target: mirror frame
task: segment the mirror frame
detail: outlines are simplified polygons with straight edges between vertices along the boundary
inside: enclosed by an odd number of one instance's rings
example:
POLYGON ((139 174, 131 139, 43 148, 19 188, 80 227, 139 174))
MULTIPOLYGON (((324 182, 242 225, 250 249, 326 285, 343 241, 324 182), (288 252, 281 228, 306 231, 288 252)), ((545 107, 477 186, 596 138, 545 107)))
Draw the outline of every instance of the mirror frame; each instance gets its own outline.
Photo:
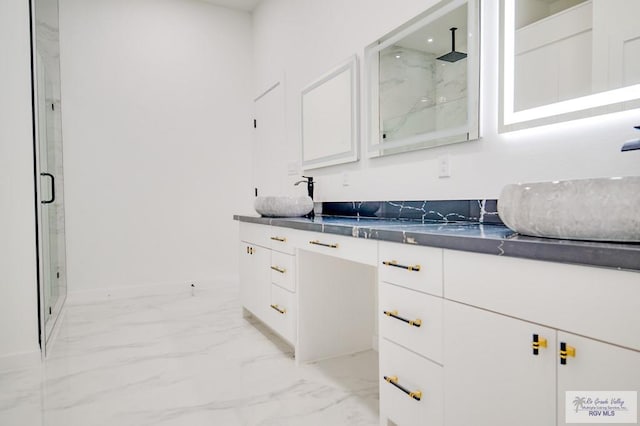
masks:
POLYGON ((480 5, 478 0, 450 0, 442 1, 379 39, 372 44, 365 48, 365 104, 367 109, 366 122, 367 156, 372 158, 425 149, 457 143, 471 141, 479 139, 480 69, 480 5), (456 128, 423 133, 390 142, 382 142, 380 135, 379 102, 379 53, 384 49, 464 4, 469 8, 467 21, 468 29, 475 37, 468 37, 467 54, 467 124, 456 128), (451 141, 431 146, 419 146, 426 142, 453 136, 459 136, 459 140, 451 141), (385 153, 388 148, 394 152, 385 153))
POLYGON ((500 0, 500 69, 499 132, 502 133, 551 124, 585 118, 632 109, 640 107, 640 84, 633 85, 558 102, 519 111, 514 110, 514 102, 515 62, 513 54, 507 56, 506 52, 514 52, 515 18, 515 0, 500 0))
MULTIPOLYGON (((302 170, 308 170, 351 162, 355 162, 359 160, 359 126, 359 80, 358 59, 355 54, 339 65, 329 71, 305 87, 301 93, 301 160, 302 170), (349 94, 351 107, 349 120, 350 124, 350 146, 348 150, 333 153, 310 160, 305 160, 305 127, 304 129, 305 116, 304 99, 306 95, 331 81, 336 77, 344 73, 349 71, 350 79, 350 87, 349 94)), ((331 111, 331 105, 327 105, 327 110, 331 111)))

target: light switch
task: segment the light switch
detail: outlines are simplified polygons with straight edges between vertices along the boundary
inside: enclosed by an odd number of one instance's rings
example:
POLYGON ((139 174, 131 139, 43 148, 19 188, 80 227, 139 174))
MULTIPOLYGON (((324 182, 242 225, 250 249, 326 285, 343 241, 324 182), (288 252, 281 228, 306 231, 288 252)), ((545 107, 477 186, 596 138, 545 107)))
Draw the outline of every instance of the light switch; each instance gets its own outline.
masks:
POLYGON ((451 177, 450 162, 449 157, 450 156, 446 155, 444 156, 438 157, 438 175, 440 178, 451 177))
POLYGON ((350 180, 349 175, 347 172, 343 172, 345 173, 342 173, 342 186, 345 187, 349 186, 350 184, 350 180))

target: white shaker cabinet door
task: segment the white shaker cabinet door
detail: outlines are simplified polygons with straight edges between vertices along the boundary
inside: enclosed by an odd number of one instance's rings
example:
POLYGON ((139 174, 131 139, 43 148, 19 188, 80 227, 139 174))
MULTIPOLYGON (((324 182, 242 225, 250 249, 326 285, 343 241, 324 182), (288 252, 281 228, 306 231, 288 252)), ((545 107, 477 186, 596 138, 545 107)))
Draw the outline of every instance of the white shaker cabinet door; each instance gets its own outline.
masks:
POLYGON ((242 306, 263 321, 268 310, 270 302, 270 276, 271 250, 266 248, 242 241, 240 241, 240 297, 242 306))
MULTIPOLYGON (((556 353, 560 352, 560 346, 563 342, 570 354, 566 358, 565 365, 561 364, 558 356, 557 367, 558 387, 557 398, 558 425, 565 425, 567 403, 566 398, 566 391, 604 391, 605 395, 613 395, 618 391, 635 391, 640 393, 640 352, 604 343, 587 338, 558 331, 558 346, 556 353)), ((615 422, 608 423, 603 420, 604 415, 596 419, 598 424, 603 425, 620 424, 615 422)), ((574 409, 573 402, 573 396, 568 405, 569 409, 574 409)))
POLYGON ((555 371, 556 367, 555 344, 555 330, 454 302, 444 301, 445 426, 555 426, 556 413, 555 408, 555 371), (538 335, 538 340, 546 339, 546 349, 542 343, 534 356, 533 336, 538 335))

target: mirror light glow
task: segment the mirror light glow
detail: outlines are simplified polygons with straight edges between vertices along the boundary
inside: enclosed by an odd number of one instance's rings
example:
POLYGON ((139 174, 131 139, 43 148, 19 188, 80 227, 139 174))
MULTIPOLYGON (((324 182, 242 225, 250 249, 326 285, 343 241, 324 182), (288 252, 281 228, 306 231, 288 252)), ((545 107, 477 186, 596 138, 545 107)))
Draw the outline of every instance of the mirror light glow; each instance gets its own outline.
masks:
POLYGON ((507 126, 519 123, 524 123, 569 113, 577 112, 599 107, 640 99, 640 84, 625 87, 537 107, 519 111, 514 111, 515 63, 514 50, 515 38, 515 0, 504 0, 503 49, 503 125, 507 126))

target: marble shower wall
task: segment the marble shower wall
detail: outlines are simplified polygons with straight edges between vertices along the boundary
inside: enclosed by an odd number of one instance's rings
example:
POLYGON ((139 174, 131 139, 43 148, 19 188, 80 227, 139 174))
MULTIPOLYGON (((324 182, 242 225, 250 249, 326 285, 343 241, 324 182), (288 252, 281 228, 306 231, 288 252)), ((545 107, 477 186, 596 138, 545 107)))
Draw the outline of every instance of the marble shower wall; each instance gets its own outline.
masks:
POLYGON ((397 140, 415 135, 464 125, 467 121, 467 59, 452 63, 436 60, 436 55, 413 49, 395 45, 380 51, 379 90, 380 104, 379 108, 385 141, 397 140))
POLYGON ((383 136, 387 141, 400 139, 420 133, 435 130, 435 115, 432 111, 436 101, 435 96, 435 56, 415 50, 394 45, 380 52, 379 90, 380 104, 380 120, 384 129, 383 136))

